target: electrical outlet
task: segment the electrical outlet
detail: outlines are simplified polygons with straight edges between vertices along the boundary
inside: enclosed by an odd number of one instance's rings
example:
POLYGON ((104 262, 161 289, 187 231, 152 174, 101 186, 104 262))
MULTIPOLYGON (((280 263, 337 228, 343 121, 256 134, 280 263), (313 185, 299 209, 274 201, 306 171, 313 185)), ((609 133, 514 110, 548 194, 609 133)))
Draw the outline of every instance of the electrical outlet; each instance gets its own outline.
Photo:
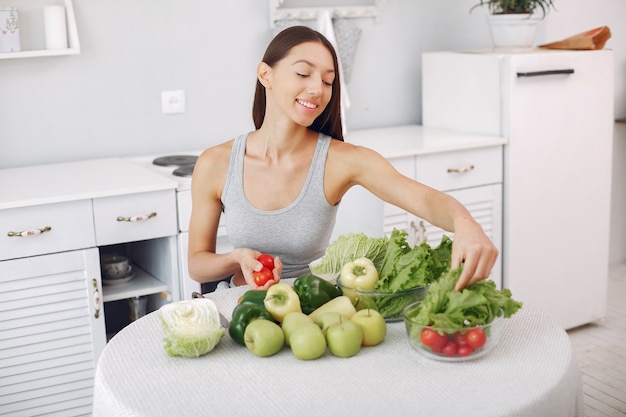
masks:
POLYGON ((182 90, 175 90, 171 91, 162 91, 161 96, 162 114, 169 114, 184 113, 186 107, 185 96, 185 92, 182 90))

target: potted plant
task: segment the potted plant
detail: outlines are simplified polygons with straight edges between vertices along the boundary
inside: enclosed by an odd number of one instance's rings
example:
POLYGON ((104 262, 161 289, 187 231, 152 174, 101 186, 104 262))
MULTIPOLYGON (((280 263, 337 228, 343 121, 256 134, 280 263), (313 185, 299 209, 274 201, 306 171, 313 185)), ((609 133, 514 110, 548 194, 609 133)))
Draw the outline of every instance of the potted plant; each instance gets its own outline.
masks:
POLYGON ((543 19, 550 10, 554 8, 554 0, 481 0, 470 9, 470 12, 478 7, 487 6, 489 11, 488 21, 490 26, 493 41, 495 47, 532 47, 534 42, 537 24, 543 19))

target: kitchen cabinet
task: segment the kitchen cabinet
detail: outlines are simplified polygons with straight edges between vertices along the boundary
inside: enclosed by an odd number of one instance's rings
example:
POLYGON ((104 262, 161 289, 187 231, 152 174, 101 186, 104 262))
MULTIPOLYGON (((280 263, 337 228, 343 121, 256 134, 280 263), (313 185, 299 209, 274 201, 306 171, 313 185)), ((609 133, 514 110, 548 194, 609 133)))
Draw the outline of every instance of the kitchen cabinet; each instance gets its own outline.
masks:
POLYGON ((423 123, 425 127, 445 128, 463 132, 500 135, 508 139, 504 149, 504 195, 503 205, 504 235, 502 256, 504 286, 510 288, 515 298, 545 310, 566 329, 602 318, 606 312, 612 150, 614 75, 613 52, 609 50, 591 51, 555 51, 539 49, 507 52, 503 51, 431 52, 423 53, 423 123))
MULTIPOLYGON (((0 59, 6 59, 71 55, 80 54, 80 46, 73 4, 73 0, 64 0, 63 5, 65 6, 66 16, 68 48, 62 49, 46 49, 39 45, 44 45, 43 11, 43 7, 49 5, 57 3, 45 1, 30 0, 26 1, 21 1, 17 7, 19 16, 20 34, 25 33, 21 37, 22 50, 17 52, 8 52, 0 53, 0 59), (32 38, 40 38, 42 39, 37 46, 33 49, 27 41, 32 41, 32 38), (26 26, 38 24, 40 28, 26 26)), ((10 2, 2 0, 0 5, 15 6, 15 2, 10 2)))
MULTIPOLYGON (((412 125, 368 129, 349 132, 346 136, 346 142, 371 148, 381 154, 402 174, 446 193, 460 201, 481 225, 496 247, 501 251, 502 241, 502 184, 503 180, 502 165, 504 138, 493 135, 472 134, 412 125)), ((444 233, 453 239, 453 233, 445 231, 395 206, 385 203, 361 188, 349 190, 339 208, 337 223, 333 237, 352 232, 362 232, 369 236, 389 235, 394 228, 408 232, 408 239, 412 246, 426 240, 433 247, 439 244, 444 233)), ((501 262, 499 258, 489 278, 501 287, 501 262)))
POLYGON ((31 257, 14 259, 0 262, 0 371, 0 400, 2 412, 11 415, 38 415, 60 413, 67 415, 89 415, 91 411, 91 400, 96 360, 106 343, 101 290, 98 250, 91 248, 31 257))
POLYGON ((0 170, 0 353, 0 400, 3 410, 15 415, 35 414, 90 415, 94 372, 98 358, 109 336, 130 322, 128 300, 137 297, 148 297, 148 311, 180 297, 178 272, 175 182, 118 158, 103 159, 0 170), (132 260, 135 276, 126 286, 103 286, 100 269, 100 255, 119 251, 132 260))

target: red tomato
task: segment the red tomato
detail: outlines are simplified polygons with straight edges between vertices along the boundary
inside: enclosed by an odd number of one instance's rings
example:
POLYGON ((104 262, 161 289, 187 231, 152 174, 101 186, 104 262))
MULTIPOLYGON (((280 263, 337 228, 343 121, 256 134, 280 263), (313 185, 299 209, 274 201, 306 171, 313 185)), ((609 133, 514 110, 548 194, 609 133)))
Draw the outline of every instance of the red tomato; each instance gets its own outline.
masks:
POLYGON ((442 353, 447 356, 453 356, 457 355, 458 350, 458 346, 454 341, 450 340, 448 341, 447 341, 442 350, 442 353))
POLYGON ((486 341, 486 335, 483 329, 479 328, 474 328, 469 330, 466 334, 467 343, 471 348, 476 349, 483 347, 486 341))
POLYGON ((267 254, 262 254, 256 259, 259 261, 263 264, 264 267, 270 269, 268 270, 273 270, 274 268, 274 259, 271 255, 267 254))
POLYGON ((462 334, 461 332, 457 332, 453 335, 452 340, 459 346, 468 344, 467 343, 467 339, 466 334, 462 334))
POLYGON ((269 280, 274 278, 273 273, 270 269, 264 267, 260 271, 256 272, 258 271, 253 272, 254 281, 258 286, 262 286, 269 280))
POLYGON ((466 345, 461 345, 463 346, 459 346, 458 349, 457 353, 458 355, 463 357, 471 355, 473 353, 473 349, 470 346, 466 345))
POLYGON ((437 331, 430 328, 425 328, 421 331, 420 338, 421 342, 425 345, 429 347, 434 351, 441 351, 441 350, 447 341, 447 335, 440 335, 437 331))

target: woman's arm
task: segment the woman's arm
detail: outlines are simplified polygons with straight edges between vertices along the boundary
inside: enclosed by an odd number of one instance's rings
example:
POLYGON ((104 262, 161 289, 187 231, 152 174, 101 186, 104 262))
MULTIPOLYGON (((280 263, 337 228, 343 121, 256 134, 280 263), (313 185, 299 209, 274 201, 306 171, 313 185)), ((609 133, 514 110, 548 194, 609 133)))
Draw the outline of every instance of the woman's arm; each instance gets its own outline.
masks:
POLYGON ((338 142, 330 156, 328 179, 344 178, 343 184, 333 187, 329 184, 328 190, 337 194, 332 198, 337 202, 352 185, 361 185, 379 198, 427 221, 436 226, 455 234, 452 253, 451 267, 455 268, 464 262, 464 270, 457 283, 458 290, 481 279, 488 277, 498 256, 498 251, 484 232, 480 224, 476 222, 466 208, 455 199, 447 194, 438 191, 401 174, 382 156, 371 149, 338 142))
MULTIPOLYGON (((259 288, 253 281, 253 271, 260 271, 262 264, 256 259, 261 253, 253 249, 239 248, 227 253, 221 254, 216 254, 217 231, 222 209, 221 196, 228 168, 228 164, 232 142, 230 142, 207 150, 199 157, 194 168, 192 180, 192 211, 189 228, 189 243, 188 266, 190 276, 195 280, 202 283, 216 281, 234 275, 236 283, 243 284, 242 279, 253 288, 259 288)), ((277 261, 278 270, 274 270, 275 280, 270 280, 263 288, 268 287, 280 279, 280 260, 277 261)))

